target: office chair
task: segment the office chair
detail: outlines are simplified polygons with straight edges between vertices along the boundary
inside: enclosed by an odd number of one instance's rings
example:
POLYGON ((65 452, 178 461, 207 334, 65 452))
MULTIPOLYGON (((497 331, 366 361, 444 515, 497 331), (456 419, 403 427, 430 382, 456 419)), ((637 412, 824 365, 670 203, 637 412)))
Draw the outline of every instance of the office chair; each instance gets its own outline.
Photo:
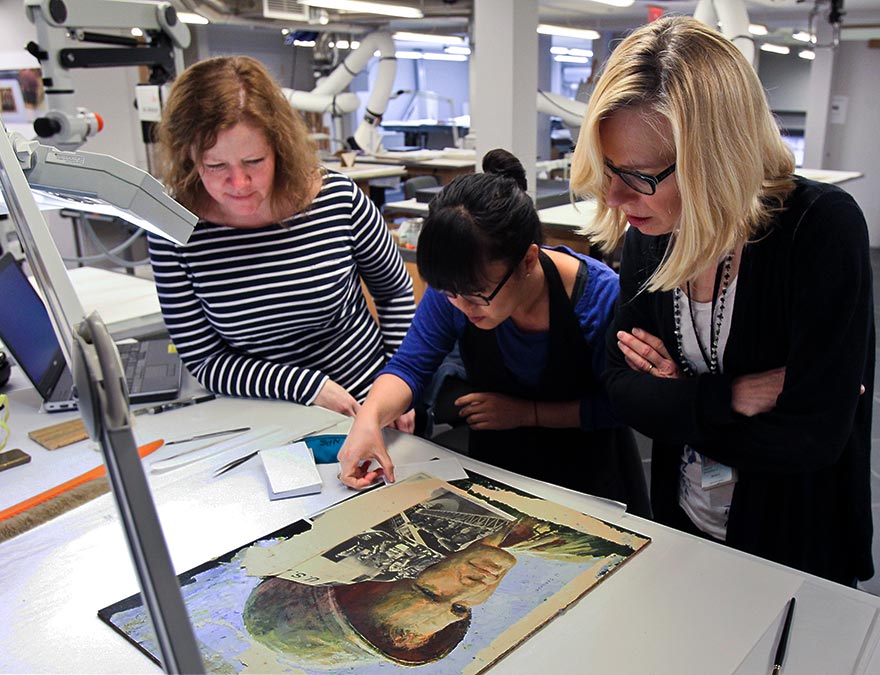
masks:
POLYGON ((439 181, 436 177, 428 175, 416 176, 406 179, 403 184, 404 192, 404 198, 408 200, 415 197, 418 190, 423 188, 436 187, 440 185, 439 181))

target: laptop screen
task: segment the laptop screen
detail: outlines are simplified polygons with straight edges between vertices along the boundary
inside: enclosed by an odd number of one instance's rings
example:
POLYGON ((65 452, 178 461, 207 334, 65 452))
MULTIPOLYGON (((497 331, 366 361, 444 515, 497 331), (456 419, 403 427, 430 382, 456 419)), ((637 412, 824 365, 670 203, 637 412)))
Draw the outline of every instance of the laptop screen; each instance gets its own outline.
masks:
POLYGON ((0 337, 40 394, 47 399, 66 364, 47 311, 41 299, 9 252, 0 258, 0 337))

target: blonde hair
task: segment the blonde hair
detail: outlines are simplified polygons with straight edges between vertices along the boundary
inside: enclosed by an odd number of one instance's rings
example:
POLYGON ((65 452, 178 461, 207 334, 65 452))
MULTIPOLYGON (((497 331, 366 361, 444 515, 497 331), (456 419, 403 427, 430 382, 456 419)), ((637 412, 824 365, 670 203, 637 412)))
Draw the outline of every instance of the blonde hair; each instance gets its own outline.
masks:
POLYGON ((198 163, 203 154, 216 144, 218 133, 243 123, 263 132, 275 154, 275 174, 271 200, 272 215, 281 220, 301 211, 309 205, 311 198, 311 186, 318 170, 316 151, 304 122, 287 101, 278 86, 263 65, 254 59, 246 56, 208 58, 191 66, 176 80, 164 110, 158 131, 163 179, 173 197, 198 215, 203 214, 213 201, 202 184, 198 171, 198 163))
POLYGON ((653 115, 666 119, 671 129, 670 148, 675 150, 676 176, 681 198, 681 214, 662 262, 645 287, 650 291, 670 290, 715 264, 761 229, 793 188, 794 160, 779 132, 754 69, 729 39, 688 16, 659 19, 634 31, 613 51, 590 99, 572 163, 572 193, 597 197, 596 221, 586 227, 586 233, 608 250, 616 246, 625 230, 627 216, 618 208, 608 207, 605 198, 609 185, 600 136, 600 123, 620 109, 642 108, 648 121, 653 115))

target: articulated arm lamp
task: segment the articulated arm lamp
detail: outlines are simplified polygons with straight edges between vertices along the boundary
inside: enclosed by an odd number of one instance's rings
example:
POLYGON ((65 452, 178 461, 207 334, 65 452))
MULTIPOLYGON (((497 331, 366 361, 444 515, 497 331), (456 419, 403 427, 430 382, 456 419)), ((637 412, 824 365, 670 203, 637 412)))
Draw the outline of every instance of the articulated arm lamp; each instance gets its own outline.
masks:
POLYGON ((97 312, 86 317, 32 192, 32 187, 56 198, 69 197, 93 210, 95 206, 118 204, 121 216, 177 242, 185 242, 198 219, 164 193, 161 185, 146 173, 111 157, 92 153, 62 152, 9 133, 0 123, 0 186, 10 216, 20 237, 24 252, 47 302, 49 314, 76 383, 81 416, 92 440, 99 442, 145 604, 154 627, 164 669, 171 674, 205 672, 133 436, 127 389, 118 351, 97 312))

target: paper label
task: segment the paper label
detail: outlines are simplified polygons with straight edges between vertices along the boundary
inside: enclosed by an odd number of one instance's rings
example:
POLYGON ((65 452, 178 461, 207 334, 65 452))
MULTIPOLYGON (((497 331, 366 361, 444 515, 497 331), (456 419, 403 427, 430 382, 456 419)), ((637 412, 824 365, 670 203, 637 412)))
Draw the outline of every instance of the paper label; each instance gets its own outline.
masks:
POLYGON ((701 488, 707 490, 736 482, 737 478, 735 469, 702 455, 701 488))

